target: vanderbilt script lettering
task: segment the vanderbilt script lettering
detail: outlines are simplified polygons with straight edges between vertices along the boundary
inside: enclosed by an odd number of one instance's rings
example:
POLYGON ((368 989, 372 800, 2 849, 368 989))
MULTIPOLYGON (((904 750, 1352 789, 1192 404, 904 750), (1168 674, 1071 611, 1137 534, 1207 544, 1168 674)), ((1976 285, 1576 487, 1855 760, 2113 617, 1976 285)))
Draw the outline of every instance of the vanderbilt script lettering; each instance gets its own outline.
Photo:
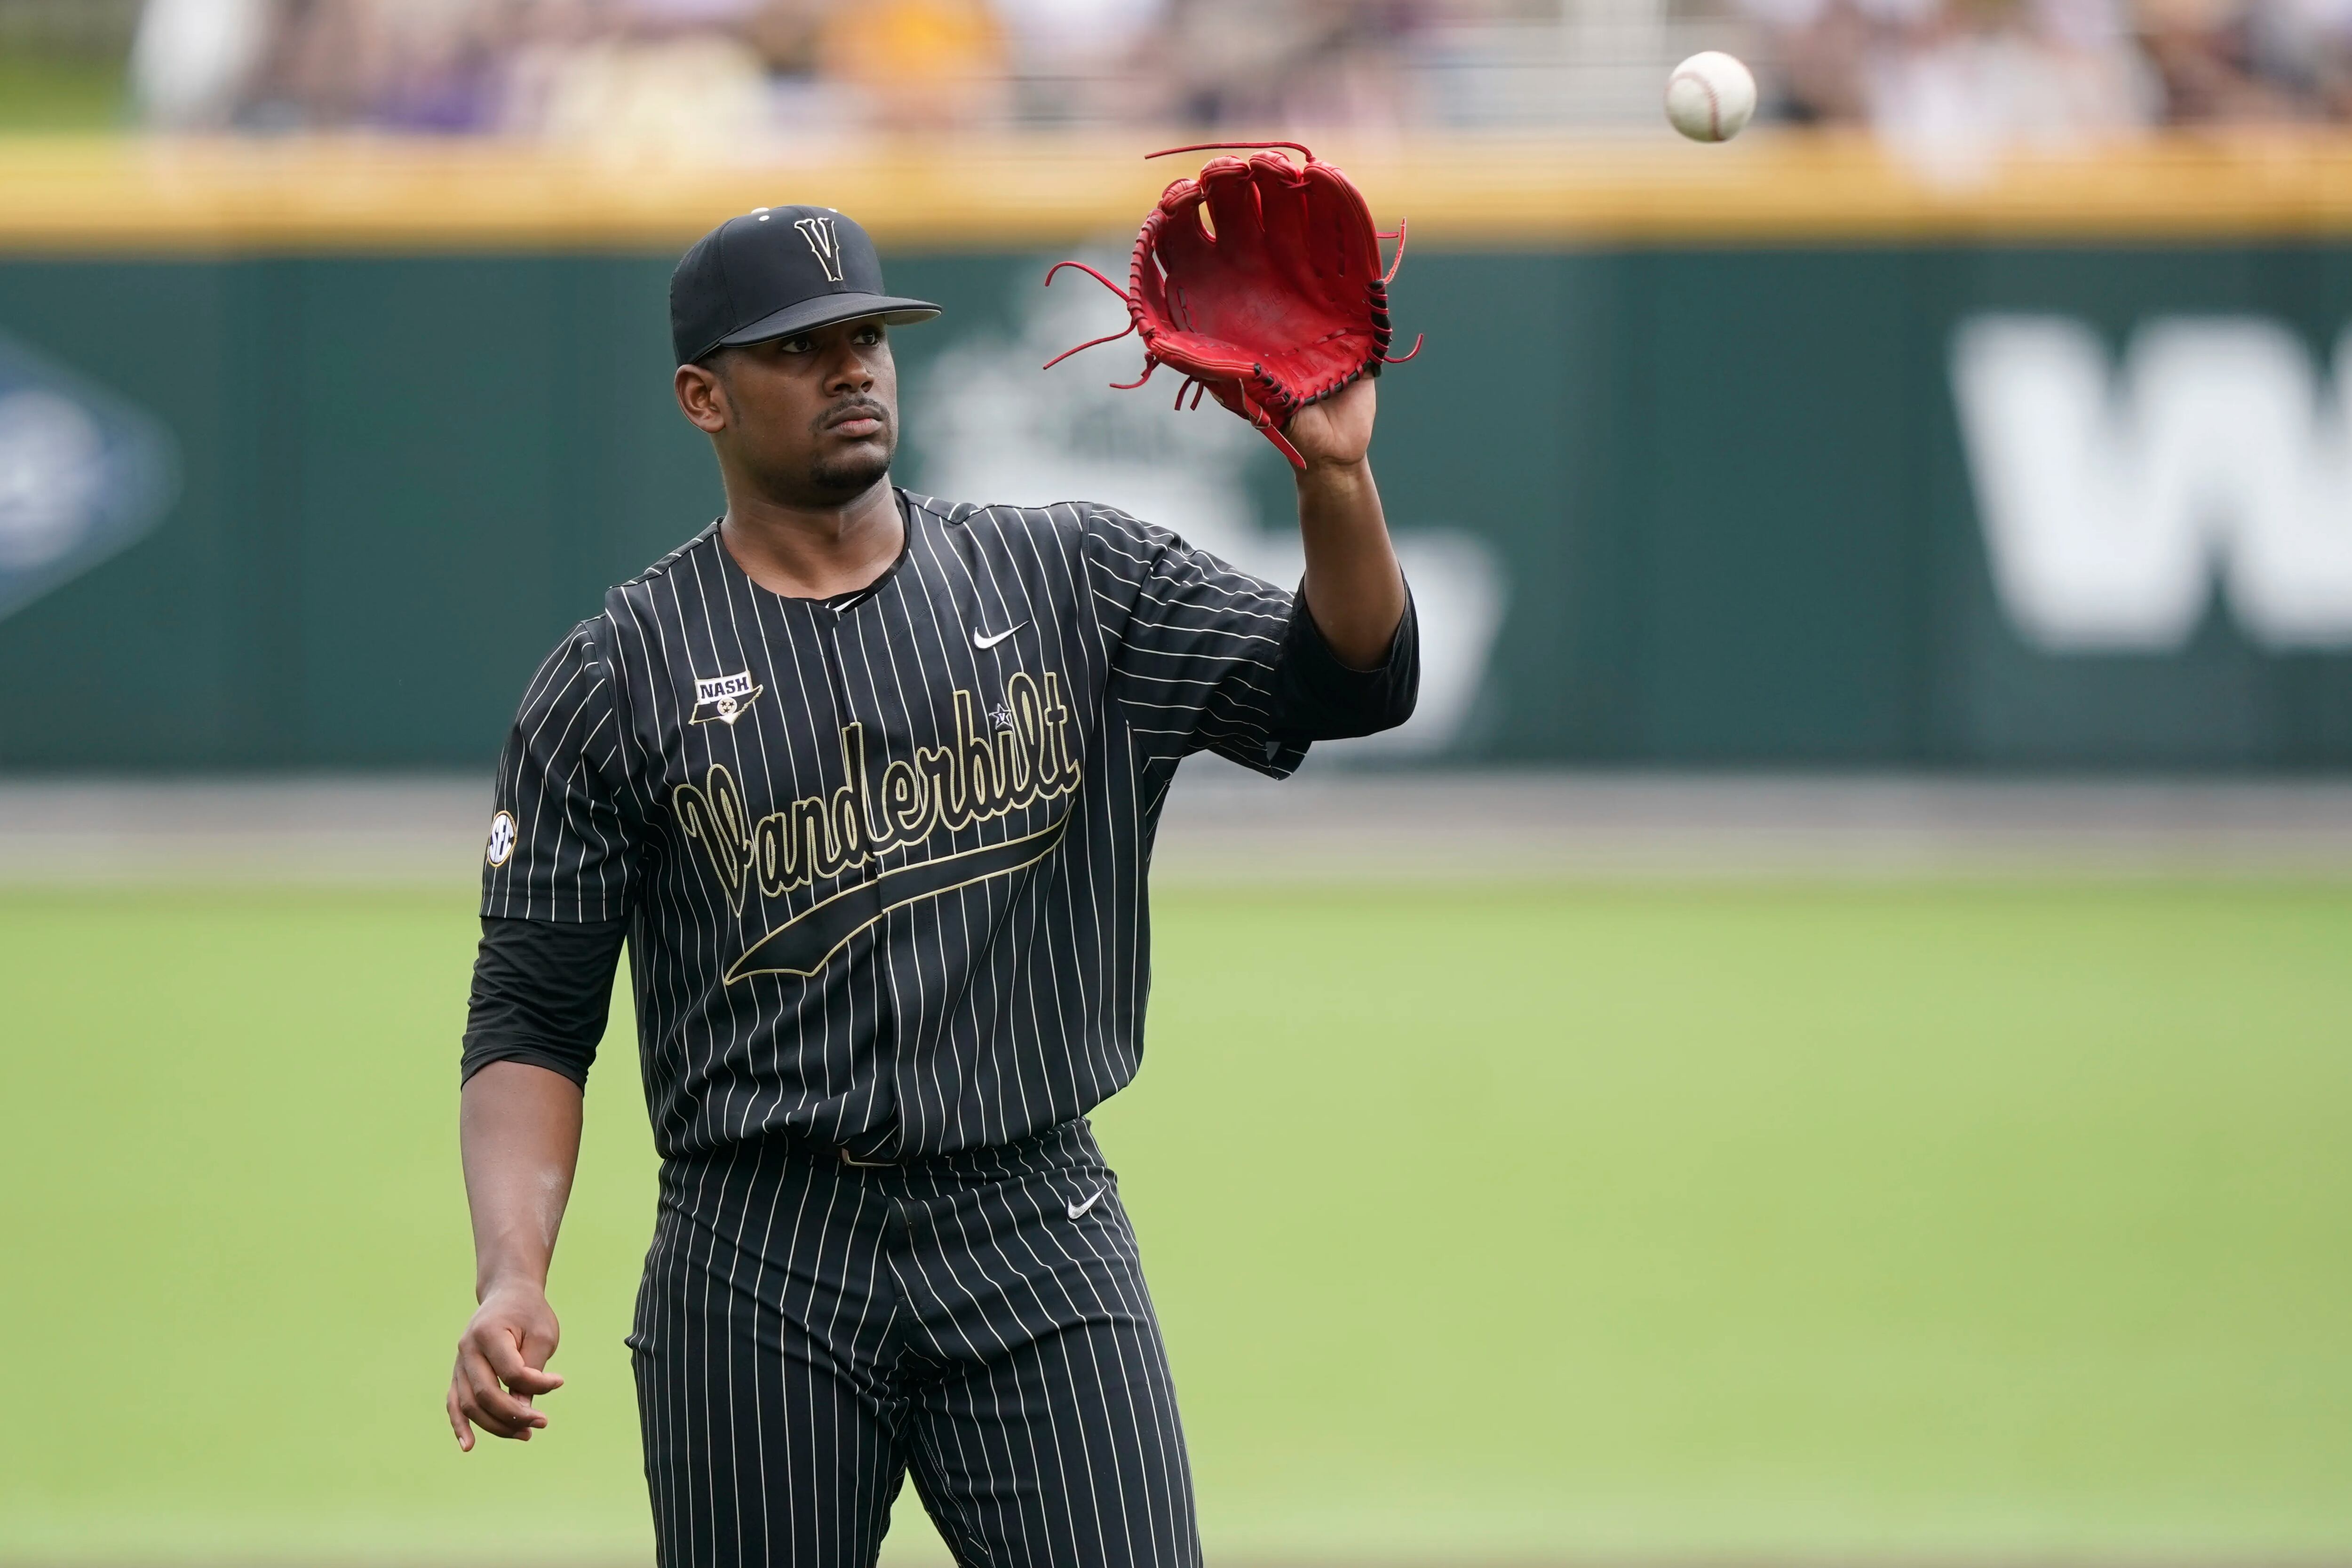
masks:
POLYGON ((1068 716, 1057 673, 1048 671, 1041 688, 1025 671, 1011 676, 994 724, 969 690, 953 692, 954 730, 950 743, 888 763, 877 785, 870 775, 864 726, 853 721, 840 730, 844 783, 828 794, 803 797, 753 822, 736 782, 724 765, 711 765, 701 784, 679 784, 671 799, 682 833, 702 849, 715 875, 740 909, 746 888, 756 883, 763 897, 773 897, 860 867, 877 856, 920 844, 940 829, 954 830, 1076 791, 1081 773, 1068 745, 1068 716))

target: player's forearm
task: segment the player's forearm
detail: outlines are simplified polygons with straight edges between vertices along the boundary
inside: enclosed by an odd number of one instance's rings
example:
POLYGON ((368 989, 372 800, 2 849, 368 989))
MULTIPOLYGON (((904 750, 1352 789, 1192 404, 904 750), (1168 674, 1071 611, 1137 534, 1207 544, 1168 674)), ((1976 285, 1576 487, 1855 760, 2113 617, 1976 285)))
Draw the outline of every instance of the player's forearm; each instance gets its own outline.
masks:
POLYGON ((1343 663, 1357 669, 1372 669, 1383 663, 1406 608, 1406 587, 1386 529, 1382 507, 1367 458, 1348 461, 1313 460, 1296 475, 1300 525, 1306 555, 1304 592, 1309 612, 1333 654, 1343 663))
POLYGON ((520 1062, 500 1061, 486 1065, 466 1083, 461 1096, 460 1142, 476 1248, 478 1300, 505 1284, 520 1284, 542 1290, 576 1169, 583 1101, 580 1087, 557 1072, 520 1062))

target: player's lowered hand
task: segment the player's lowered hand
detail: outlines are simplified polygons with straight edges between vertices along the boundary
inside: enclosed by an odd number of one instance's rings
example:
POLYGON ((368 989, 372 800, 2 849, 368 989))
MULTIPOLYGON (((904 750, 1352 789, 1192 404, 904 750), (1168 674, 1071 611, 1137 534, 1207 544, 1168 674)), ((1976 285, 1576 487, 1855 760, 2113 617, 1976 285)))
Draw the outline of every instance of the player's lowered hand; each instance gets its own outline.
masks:
POLYGON ((1347 467, 1362 461, 1368 454, 1376 409, 1376 382, 1367 375, 1353 382, 1338 394, 1297 410, 1283 432, 1311 469, 1319 467, 1347 467))
POLYGON ((547 1418, 533 1407, 531 1399, 562 1386, 563 1379, 544 1370, 559 1342, 561 1327, 541 1289, 520 1285, 495 1289, 484 1298, 461 1336, 446 1407, 460 1449, 469 1452, 474 1445, 473 1426, 501 1437, 528 1441, 533 1429, 547 1426, 547 1418))

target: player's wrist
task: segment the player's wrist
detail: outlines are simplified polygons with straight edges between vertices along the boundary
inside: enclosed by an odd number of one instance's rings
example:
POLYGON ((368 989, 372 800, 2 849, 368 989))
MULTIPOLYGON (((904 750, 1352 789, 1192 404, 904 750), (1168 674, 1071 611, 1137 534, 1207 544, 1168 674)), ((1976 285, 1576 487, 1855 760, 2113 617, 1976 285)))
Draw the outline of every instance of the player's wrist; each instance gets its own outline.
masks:
POLYGON ((1370 482, 1369 453, 1337 455, 1305 452, 1306 466, 1293 469, 1294 483, 1298 487, 1365 484, 1370 482))
POLYGON ((543 1302, 546 1295, 546 1284, 544 1272, 534 1273, 524 1267, 478 1276, 477 1283, 477 1305, 487 1306, 495 1299, 520 1299, 543 1302))

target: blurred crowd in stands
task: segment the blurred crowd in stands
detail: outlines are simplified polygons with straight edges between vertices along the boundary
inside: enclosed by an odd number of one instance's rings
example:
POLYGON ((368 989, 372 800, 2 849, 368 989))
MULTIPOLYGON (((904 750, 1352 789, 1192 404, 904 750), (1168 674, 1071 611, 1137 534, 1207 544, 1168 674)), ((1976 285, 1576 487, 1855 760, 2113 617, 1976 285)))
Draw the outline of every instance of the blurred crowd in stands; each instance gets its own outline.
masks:
POLYGON ((2352 0, 127 0, 134 97, 146 121, 169 128, 474 132, 754 151, 777 140, 901 129, 1147 125, 1207 131, 1436 126, 1538 131, 1654 127, 1665 68, 1703 47, 1734 49, 1759 66, 1768 120, 1872 127, 1894 140, 1944 145, 2110 137, 2145 127, 2352 120, 2352 0))

